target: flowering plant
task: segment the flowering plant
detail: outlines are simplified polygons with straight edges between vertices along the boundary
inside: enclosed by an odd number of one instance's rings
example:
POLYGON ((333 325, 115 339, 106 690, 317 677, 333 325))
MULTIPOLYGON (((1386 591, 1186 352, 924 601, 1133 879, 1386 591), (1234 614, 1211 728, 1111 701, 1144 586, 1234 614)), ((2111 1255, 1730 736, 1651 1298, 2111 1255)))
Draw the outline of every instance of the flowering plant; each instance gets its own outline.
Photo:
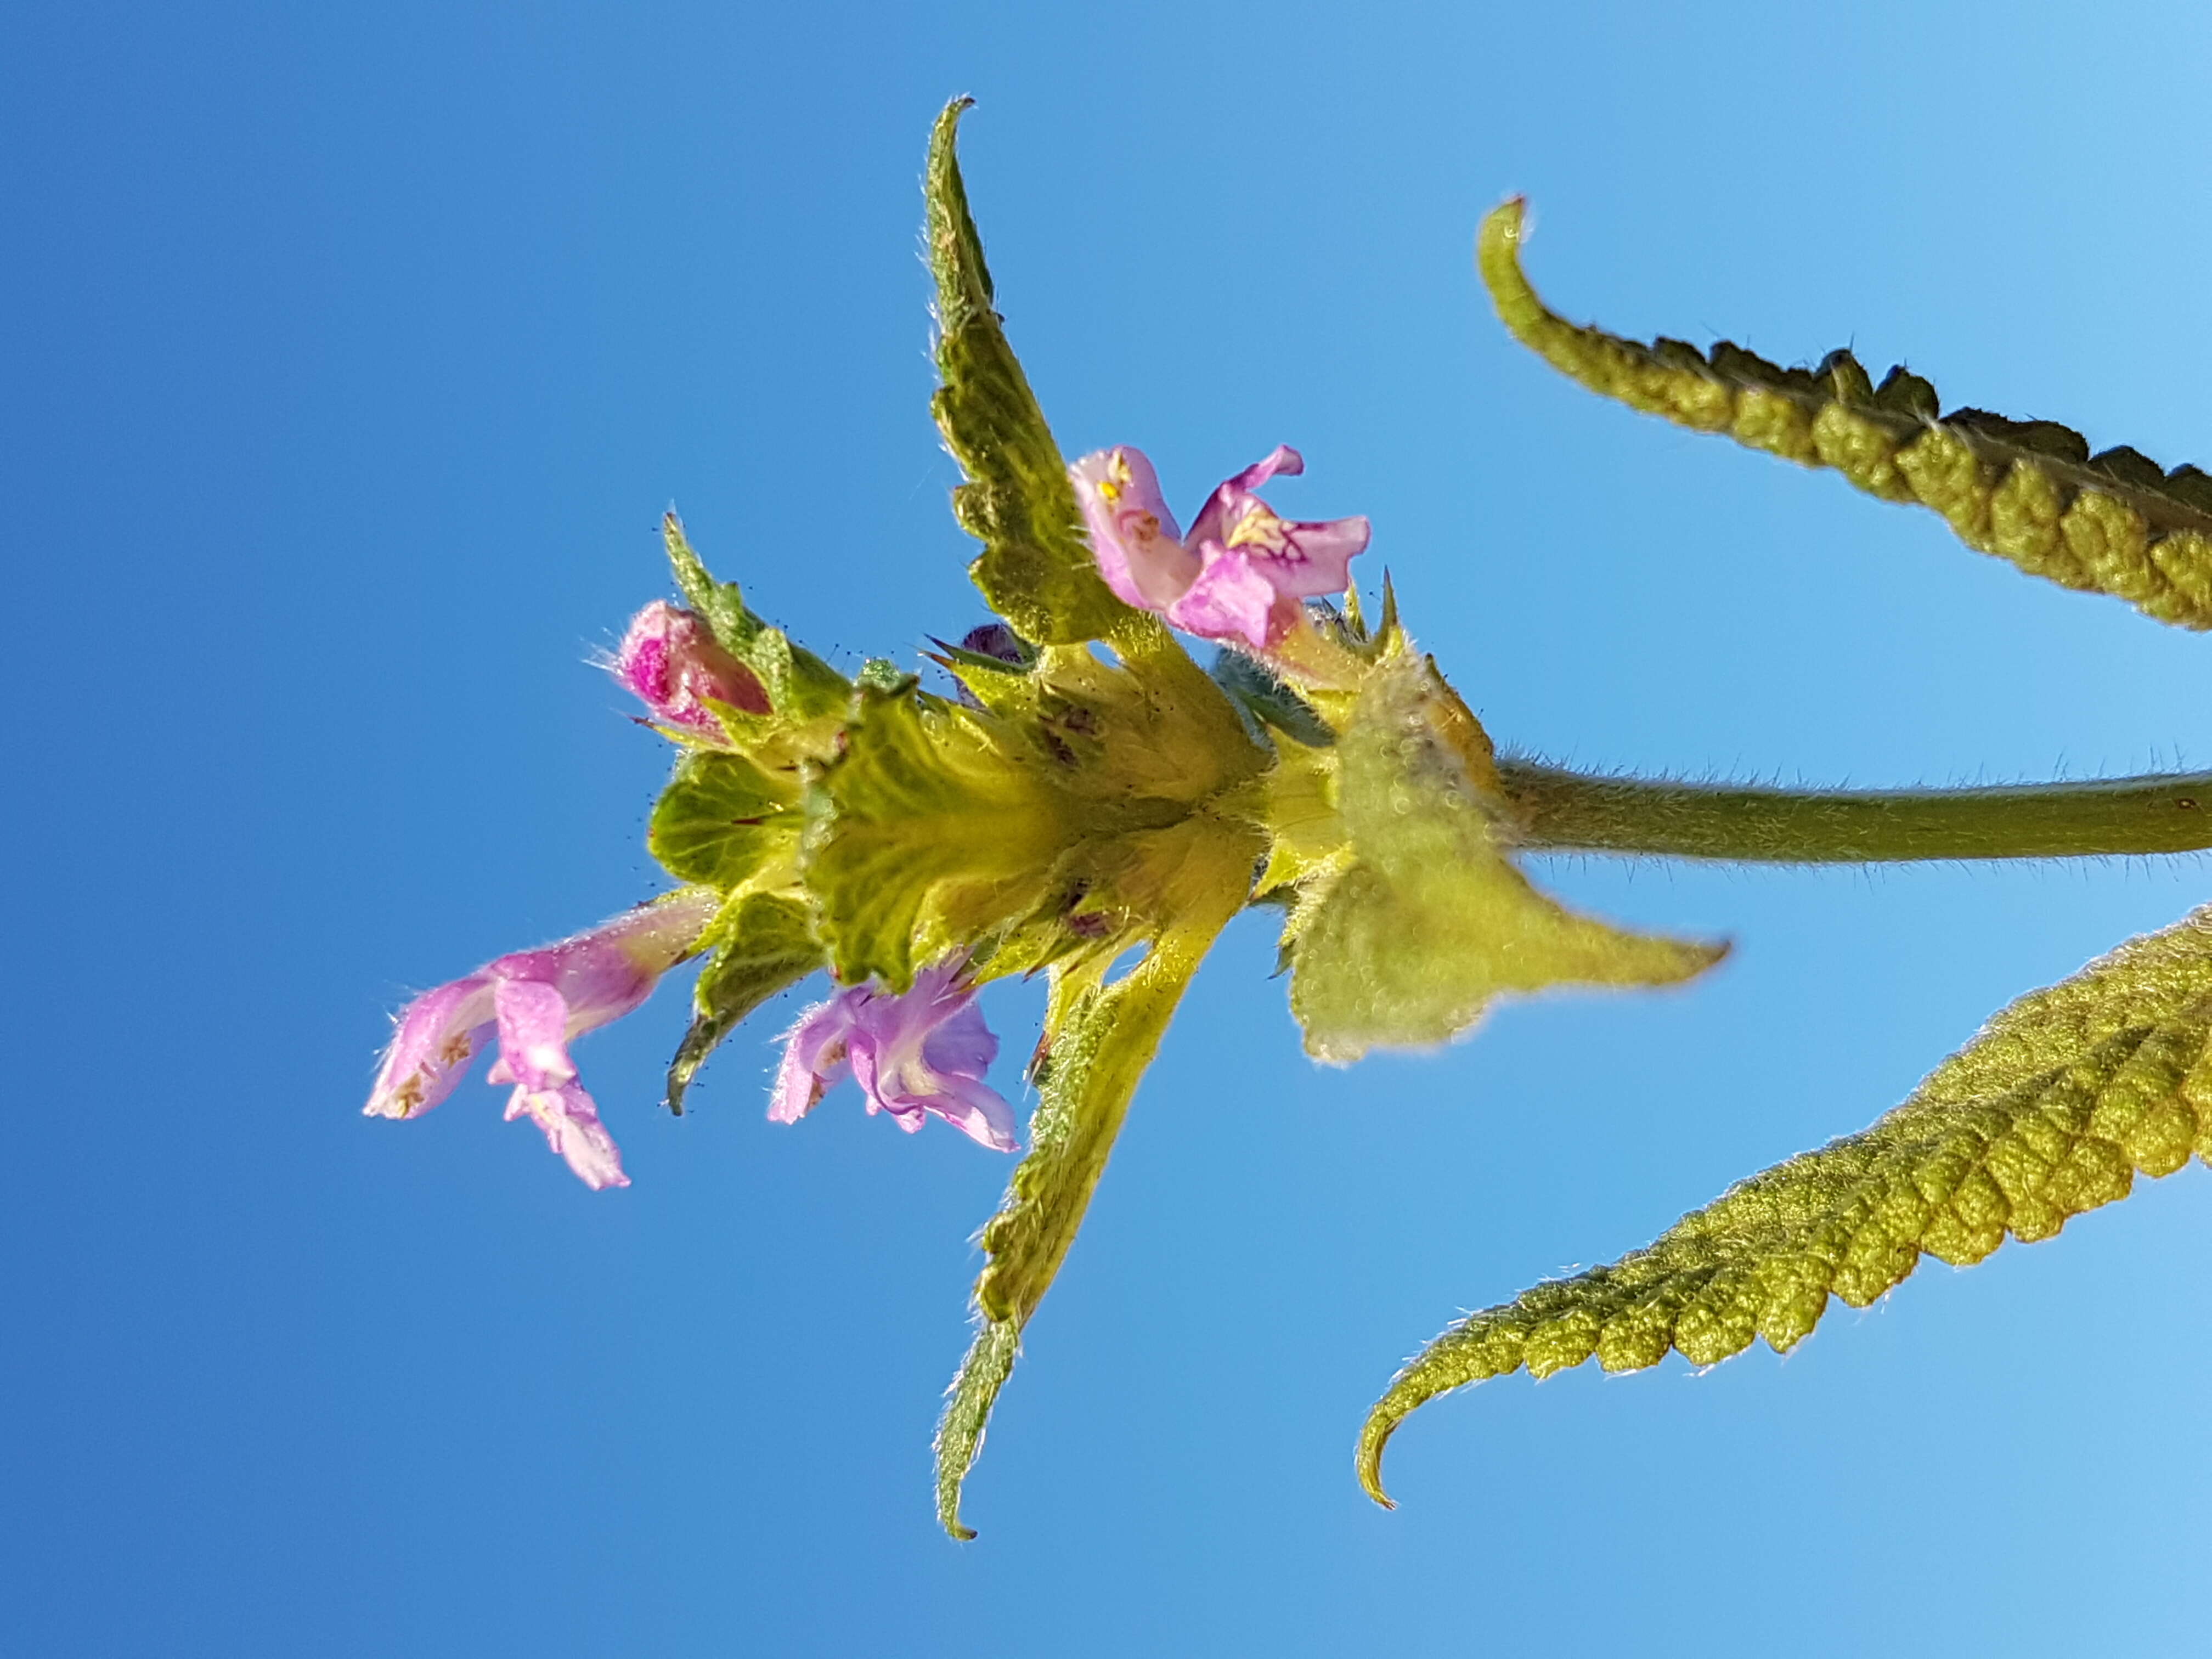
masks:
MULTIPOLYGON (((490 1073, 589 1187, 626 1185, 616 1146, 568 1054, 572 1039, 635 1007, 679 961, 699 958, 693 1020, 667 1075, 676 1111, 714 1048, 768 998, 826 969, 836 988, 789 1031, 768 1115, 792 1124, 842 1081, 909 1132, 935 1116, 1019 1162, 982 1238, 975 1331, 937 1435, 939 1518, 960 1536, 959 1494, 1027 1326, 1072 1244, 1146 1066, 1211 942, 1248 905, 1279 907, 1291 1006, 1316 1059, 1347 1065, 1376 1047, 1427 1047, 1466 1035, 1499 997, 1565 984, 1653 988, 1691 980, 1723 957, 1724 944, 1636 934, 1565 908, 1528 881, 1517 855, 1550 848, 1747 861, 1837 862, 2179 852, 2212 845, 2207 775, 1953 791, 1804 792, 1583 775, 1502 754, 1433 660, 1413 646, 1386 581, 1371 621, 1350 575, 1373 535, 1370 520, 1286 520, 1259 493, 1305 463, 1286 445, 1221 483, 1182 532, 1142 451, 1124 446, 1066 461, 1006 337, 954 153, 961 100, 939 118, 927 167, 927 245, 938 299, 936 422, 966 476, 952 507, 983 548, 969 574, 1000 619, 936 653, 955 696, 879 659, 850 679, 751 612, 738 587, 712 576, 672 514, 663 529, 681 605, 655 599, 633 620, 609 666, 678 752, 647 837, 678 889, 570 941, 502 957, 419 999, 402 1014, 368 1110, 410 1118, 445 1099, 485 1042, 500 1048, 490 1073), (1042 973, 1050 978, 1025 1146, 1015 1106, 984 1079, 998 1048, 974 999, 985 982, 1042 973), (1218 647, 1202 666, 1176 631, 1218 647)), ((1359 1476, 1379 1501, 1382 1444, 1407 1412, 1439 1392, 1510 1370, 1719 1361, 1759 1337, 1786 1350, 1839 1297, 1862 1306, 1900 1282, 1923 1254, 1968 1263, 2212 1151, 2212 907, 2009 1007, 1874 1127, 1754 1176, 1621 1261, 1541 1285, 1455 1323, 1402 1370, 1368 1418, 1359 1476)), ((1506 326, 1564 373, 1635 408, 1844 476, 1881 498, 1934 507, 1968 544, 2070 587, 2119 596, 2160 621, 2212 628, 2212 477, 2087 445, 2065 427, 1940 406, 1929 384, 1899 368, 1877 386, 1847 352, 1784 370, 1731 345, 1638 344, 1562 321, 1534 295, 1518 263, 1523 214, 1513 201, 1485 222, 1478 263, 1506 326)))

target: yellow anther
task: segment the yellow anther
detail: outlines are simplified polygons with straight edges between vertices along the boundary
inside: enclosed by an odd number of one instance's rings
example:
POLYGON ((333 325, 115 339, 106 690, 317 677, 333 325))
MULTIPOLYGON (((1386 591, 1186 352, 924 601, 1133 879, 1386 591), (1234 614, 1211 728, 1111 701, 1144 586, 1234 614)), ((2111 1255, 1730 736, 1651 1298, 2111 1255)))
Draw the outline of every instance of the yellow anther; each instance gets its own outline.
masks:
POLYGON ((1249 510, 1229 532, 1224 545, 1231 549, 1246 546, 1256 546, 1270 553, 1280 554, 1289 550, 1290 542, 1285 522, 1262 504, 1249 510))
POLYGON ((1117 503, 1132 481, 1132 471, 1123 451, 1115 450, 1109 459, 1105 475, 1099 480, 1097 487, 1102 500, 1110 506, 1117 503))

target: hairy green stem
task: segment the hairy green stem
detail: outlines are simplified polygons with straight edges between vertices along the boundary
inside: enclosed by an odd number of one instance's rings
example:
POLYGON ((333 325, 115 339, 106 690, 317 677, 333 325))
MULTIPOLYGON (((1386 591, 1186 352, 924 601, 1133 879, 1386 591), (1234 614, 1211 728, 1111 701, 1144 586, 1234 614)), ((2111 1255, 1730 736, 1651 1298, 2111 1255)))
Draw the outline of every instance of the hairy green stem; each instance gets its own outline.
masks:
POLYGON ((1500 780, 1521 820, 1518 843, 1527 851, 1589 851, 1767 863, 1842 863, 2172 854, 2212 848, 2212 773, 2172 774, 2075 782, 1938 790, 1800 791, 1581 775, 1525 761, 1500 759, 1500 780))

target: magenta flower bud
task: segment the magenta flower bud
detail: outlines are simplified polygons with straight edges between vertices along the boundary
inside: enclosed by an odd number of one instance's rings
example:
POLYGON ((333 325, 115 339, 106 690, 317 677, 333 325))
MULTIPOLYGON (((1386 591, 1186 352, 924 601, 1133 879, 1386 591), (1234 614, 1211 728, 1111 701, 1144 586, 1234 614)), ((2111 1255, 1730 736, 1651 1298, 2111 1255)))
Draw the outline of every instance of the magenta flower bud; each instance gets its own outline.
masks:
POLYGON ((1303 599, 1342 592, 1348 582, 1348 561, 1368 546, 1372 526, 1364 516, 1313 523, 1283 520, 1254 492, 1270 477, 1303 472, 1303 458, 1288 446, 1279 446, 1271 455, 1218 487, 1186 537, 1179 529, 1159 489, 1152 466, 1140 451, 1123 446, 1085 456, 1069 468, 1101 575, 1126 603, 1163 615, 1172 625, 1205 638, 1239 641, 1262 651, 1276 645, 1304 622, 1303 599))
POLYGON ((708 626, 696 614, 662 601, 653 601, 634 617, 616 654, 608 665, 617 678, 649 708, 658 721, 686 732, 719 740, 722 730, 708 702, 711 700, 758 715, 772 711, 764 687, 750 670, 720 647, 708 626))
POLYGON ((900 996, 871 984, 845 988, 804 1013, 788 1033, 768 1115, 771 1121, 791 1124, 805 1115, 831 1086, 849 1074, 861 1085, 870 1113, 886 1112, 906 1131, 918 1131, 927 1115, 938 1116, 994 1151, 1013 1152, 1018 1145, 1012 1105, 981 1080, 1000 1047, 975 1003, 975 990, 960 981, 960 963, 950 961, 919 971, 911 991, 900 996))
POLYGON ((500 1052, 487 1080, 515 1085, 505 1116, 530 1116, 577 1176, 594 1189, 628 1184, 617 1148, 568 1054, 568 1042, 633 1010, 646 1000, 662 975, 690 952, 720 902, 710 888, 686 888, 556 945, 501 957, 465 977, 423 994, 402 1011, 365 1110, 369 1115, 404 1119, 424 1113, 449 1096, 486 1040, 496 1035, 500 1052))

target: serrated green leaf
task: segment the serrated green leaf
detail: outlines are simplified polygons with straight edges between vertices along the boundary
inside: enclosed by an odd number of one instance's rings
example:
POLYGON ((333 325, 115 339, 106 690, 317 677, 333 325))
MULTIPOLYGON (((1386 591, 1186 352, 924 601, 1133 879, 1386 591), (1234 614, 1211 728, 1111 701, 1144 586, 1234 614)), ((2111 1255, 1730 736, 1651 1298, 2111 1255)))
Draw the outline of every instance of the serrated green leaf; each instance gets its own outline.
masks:
POLYGON ((976 1537, 975 1531, 961 1522, 959 1507, 961 1485, 981 1449, 992 1407, 1012 1372, 1020 1349, 1020 1330, 1011 1323, 981 1320, 977 1331, 951 1382, 933 1443, 937 1468, 937 1495, 939 1522, 951 1537, 964 1541, 976 1537))
POLYGON ((950 1391, 935 1443, 939 1521, 954 1538, 972 1538, 958 1515, 962 1485, 979 1451, 992 1406, 1011 1372, 1024 1328, 1049 1287, 1075 1237, 1136 1089, 1192 976, 1215 937, 1241 905, 1254 852, 1250 836, 1225 827, 1188 840, 1182 879, 1188 883, 1177 922, 1121 980, 1102 987, 1097 970, 1055 969, 1042 1052, 1034 1071, 1041 1101, 1031 1123, 1031 1148, 1017 1168, 1002 1205, 981 1234, 989 1260, 976 1285, 979 1329, 950 1391))
POLYGON ((647 848, 667 870, 682 880, 713 885, 726 891, 745 881, 797 833, 797 817, 786 813, 795 803, 795 793, 789 780, 772 775, 739 755, 708 750, 686 754, 652 812, 647 831, 647 848))
POLYGON ((672 509, 664 514, 662 523, 664 544, 678 586, 690 609, 706 621, 721 647, 740 657, 765 625, 745 606, 739 585, 714 579, 690 544, 678 516, 672 509))
POLYGON ((1518 263, 1524 210, 1517 199, 1493 211, 1484 222, 1479 245, 1480 271, 1508 329, 1554 367, 1597 392, 1700 431, 1725 433, 1744 444, 1809 466, 1837 469, 1858 488, 1887 501, 1923 503, 1942 514, 1966 544, 2069 588, 2113 594, 2159 620, 2196 629, 2212 628, 2212 476, 2187 464, 2169 471, 2125 446, 2093 455, 2081 434, 2054 422, 2014 420, 1970 407, 1941 414, 1934 386, 1899 366, 1877 387, 1849 350, 1832 351, 1816 369, 1782 368, 1723 340, 1707 352, 1666 337, 1646 345, 1565 322, 1543 304, 1518 263))
POLYGON ((1508 859, 1487 740, 1428 661, 1400 651, 1373 669, 1338 735, 1335 809, 1350 858, 1304 893, 1285 931, 1293 970, 1291 1004, 1315 1058, 1348 1064, 1376 1047, 1439 1044, 1470 1028, 1498 994, 1562 984, 1652 985, 1680 981, 1717 961, 1727 947, 1626 933, 1570 911, 1536 890, 1508 859))
POLYGON ((986 544, 969 573, 993 608, 1025 638, 1044 644, 1067 644, 1105 637, 1135 614, 1104 586, 1081 532, 1079 511, 1060 453, 994 308, 994 293, 955 154, 958 119, 973 100, 962 98, 947 106, 933 131, 925 179, 928 259, 937 288, 938 363, 943 385, 933 399, 933 411, 951 451, 970 480, 955 493, 955 510, 961 526, 986 544))
POLYGON ((720 645, 754 672, 769 698, 770 712, 763 716, 724 704, 710 704, 732 743, 774 770, 789 769, 805 760, 824 760, 833 751, 836 732, 851 705, 853 684, 824 661, 749 611, 738 584, 717 581, 692 548, 676 514, 663 514, 664 541, 675 577, 689 606, 706 621, 720 645))
POLYGON ((2054 1237, 2069 1217, 2127 1196, 2136 1171, 2157 1177, 2212 1153, 2212 906, 2163 931, 2132 940, 2061 983, 2011 1004, 1875 1127, 1753 1176, 1620 1261, 1536 1288, 1452 1326, 1401 1371, 1368 1418, 1358 1455, 1362 1485, 1381 1503, 1380 1464, 1386 1441, 1406 1415, 1438 1393, 1525 1367, 1540 1377, 1595 1356, 1608 1371, 1648 1368, 1674 1349, 1699 1366, 1717 1363, 1760 1337, 1785 1352, 1811 1331, 1832 1297, 1865 1307, 1911 1274, 1923 1254, 1960 1266, 1981 1261, 2009 1235, 2027 1243, 2054 1237))
POLYGON ((975 674, 984 708, 964 708, 905 685, 894 693, 869 689, 811 798, 804 870, 839 977, 851 983, 872 973, 902 988, 918 964, 959 949, 982 977, 1033 970, 1073 955, 1109 955, 1158 932, 1176 915, 1188 836, 1233 820, 1260 856, 1253 817, 1266 755, 1246 738, 1229 702, 1165 634, 1134 629, 1123 640, 1123 668, 1104 663, 1085 647, 1048 647, 1028 672, 975 674))
POLYGON ((801 898, 785 893, 744 892, 733 896, 702 936, 701 949, 711 953, 695 985, 695 1018, 670 1065, 666 1103, 678 1115, 696 1074, 716 1046, 759 1005, 824 964, 824 953, 813 932, 809 908, 801 898))
POLYGON ((1069 798, 1019 749, 1016 737, 993 717, 920 695, 909 684, 896 693, 866 688, 845 737, 845 751, 821 776, 805 855, 805 881, 819 903, 817 923, 838 978, 849 985, 877 975, 896 991, 908 988, 917 963, 952 947, 972 949, 988 934, 1048 904, 1060 859, 1079 836, 1069 798))

